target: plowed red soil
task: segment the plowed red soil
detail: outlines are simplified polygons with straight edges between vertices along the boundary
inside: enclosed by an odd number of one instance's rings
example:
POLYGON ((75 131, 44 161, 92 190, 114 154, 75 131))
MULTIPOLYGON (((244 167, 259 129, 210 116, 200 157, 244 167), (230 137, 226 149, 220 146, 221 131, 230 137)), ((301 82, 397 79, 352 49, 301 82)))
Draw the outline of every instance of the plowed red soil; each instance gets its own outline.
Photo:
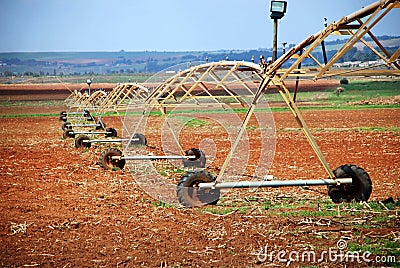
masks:
MULTIPOLYGON (((67 98, 74 90, 81 91, 88 91, 88 86, 84 83, 80 84, 72 83, 45 83, 41 84, 0 84, 0 100, 3 101, 45 100, 63 100, 67 98)), ((91 88, 92 91, 99 89, 106 90, 110 90, 116 85, 113 83, 95 83, 91 88)))
MULTIPOLYGON (((288 199, 298 202, 303 202, 305 211, 319 211, 314 202, 328 202, 326 187, 263 189, 252 192, 248 190, 234 190, 215 209, 236 202, 246 202, 255 208, 243 211, 238 210, 223 216, 216 215, 200 209, 164 206, 141 190, 127 171, 108 171, 101 169, 97 163, 100 153, 105 147, 100 145, 88 150, 77 150, 73 145, 73 139, 61 140, 60 122, 57 118, 41 117, 0 118, 0 148, 2 160, 0 167, 0 266, 11 267, 227 267, 246 267, 285 266, 290 263, 274 260, 262 262, 256 253, 267 246, 272 250, 284 249, 301 251, 307 249, 321 250, 336 246, 336 241, 344 237, 354 243, 361 243, 361 237, 399 237, 400 217, 395 216, 388 222, 369 222, 374 228, 373 236, 368 229, 355 225, 358 217, 342 218, 340 213, 315 219, 301 216, 287 217, 275 214, 266 214, 259 209, 259 203, 249 198, 255 196, 261 200, 276 204, 288 199)), ((400 199, 400 136, 398 130, 400 126, 400 109, 366 109, 357 111, 305 111, 303 114, 330 166, 335 167, 348 163, 356 164, 368 172, 373 182, 373 192, 370 200, 384 200, 392 196, 394 200, 400 199)), ((319 163, 306 139, 289 112, 276 112, 274 116, 277 132, 277 146, 271 173, 282 179, 326 178, 326 173, 319 163)), ((355 266, 364 267, 369 263, 331 262, 325 260, 311 265, 331 267, 355 266)), ((105 122, 119 130, 121 126, 116 117, 108 117, 105 122)), ((7 109, 8 113, 19 113, 17 107, 7 109)), ((37 113, 39 108, 32 108, 37 113)))

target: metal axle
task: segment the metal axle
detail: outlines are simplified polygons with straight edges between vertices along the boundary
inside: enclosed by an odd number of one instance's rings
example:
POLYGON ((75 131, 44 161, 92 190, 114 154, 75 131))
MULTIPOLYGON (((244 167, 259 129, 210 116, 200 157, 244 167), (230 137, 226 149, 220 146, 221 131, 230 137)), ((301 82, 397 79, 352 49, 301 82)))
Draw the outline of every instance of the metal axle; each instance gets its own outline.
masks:
POLYGON ((86 113, 84 112, 67 112, 67 115, 83 115, 86 113))
POLYGON ((102 139, 86 140, 82 140, 82 143, 99 143, 114 142, 116 143, 128 141, 137 141, 140 139, 136 138, 132 138, 134 139, 102 139))
POLYGON ((112 156, 111 159, 116 160, 157 160, 162 160, 167 159, 171 160, 188 159, 196 159, 196 156, 192 155, 188 156, 148 156, 141 155, 137 156, 112 156))
POLYGON ((84 132, 86 131, 80 132, 82 131, 76 131, 78 132, 73 131, 73 134, 80 134, 91 135, 95 135, 108 134, 112 134, 112 132, 92 132, 88 131, 84 132))
POLYGON ((94 121, 94 118, 90 117, 76 116, 67 116, 67 120, 68 122, 75 121, 94 121))
POLYGON ((86 127, 95 126, 99 126, 99 127, 102 125, 98 124, 71 124, 71 127, 86 127))
POLYGON ((348 184, 352 184, 352 178, 341 178, 339 179, 326 179, 304 180, 292 180, 278 181, 280 180, 272 181, 245 181, 231 182, 227 182, 213 183, 215 182, 207 183, 198 183, 198 187, 202 189, 211 189, 220 188, 218 189, 227 188, 247 188, 270 187, 274 187, 297 186, 310 186, 327 185, 348 184))

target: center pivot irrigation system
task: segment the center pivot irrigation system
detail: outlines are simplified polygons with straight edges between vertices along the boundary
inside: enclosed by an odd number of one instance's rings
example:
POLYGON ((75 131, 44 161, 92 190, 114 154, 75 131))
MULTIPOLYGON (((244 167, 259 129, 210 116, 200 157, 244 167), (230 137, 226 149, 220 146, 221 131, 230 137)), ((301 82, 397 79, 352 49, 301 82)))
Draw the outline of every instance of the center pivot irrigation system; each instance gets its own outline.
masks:
MULTIPOLYGON (((143 102, 148 96, 149 92, 147 88, 137 83, 122 83, 113 88, 111 92, 107 92, 99 90, 90 95, 86 93, 82 94, 76 91, 72 92, 70 96, 65 101, 68 107, 68 111, 64 111, 60 113, 60 120, 65 121, 62 125, 63 135, 64 138, 74 138, 79 135, 75 140, 75 147, 80 148, 90 148, 92 143, 120 143, 128 140, 125 139, 117 139, 117 131, 113 128, 106 128, 105 123, 100 119, 106 112, 116 112, 122 122, 121 112, 124 112, 128 106, 143 102), (106 139, 90 139, 89 135, 105 135, 106 139), (97 123, 92 123, 97 120, 94 117, 98 117, 97 123)), ((145 142, 143 137, 136 135, 134 142, 140 144, 144 144, 145 142)))
MULTIPOLYGON (((188 68, 162 72, 170 75, 149 91, 146 97, 126 107, 126 111, 124 128, 128 137, 125 141, 124 152, 116 149, 108 149, 102 153, 101 160, 108 167, 124 168, 129 162, 165 160, 172 161, 179 159, 188 170, 173 187, 168 179, 162 181, 148 169, 138 171, 137 166, 130 168, 136 178, 141 176, 146 178, 138 184, 163 201, 174 203, 174 197, 184 206, 198 206, 218 203, 222 189, 295 186, 327 185, 328 194, 334 202, 367 201, 372 191, 372 183, 368 173, 356 165, 345 164, 332 171, 296 105, 296 97, 301 80, 314 80, 331 78, 337 76, 400 76, 399 63, 400 48, 391 54, 374 36, 370 30, 393 9, 400 7, 399 0, 381 0, 327 25, 324 29, 291 48, 283 55, 271 64, 233 61, 223 61, 193 65, 188 68), (272 89, 277 90, 293 115, 327 174, 327 178, 304 180, 270 180, 271 176, 257 176, 265 159, 270 159, 275 147, 269 147, 271 136, 275 135, 274 126, 269 125, 268 106, 264 101, 272 89), (221 161, 221 167, 207 172, 206 157, 214 160, 221 155, 214 147, 214 155, 196 148, 186 150, 180 139, 185 132, 183 124, 178 121, 188 117, 207 118, 219 124, 209 126, 215 128, 233 120, 241 121, 236 127, 230 123, 226 130, 229 134, 226 142, 232 146, 224 155, 225 160, 221 161), (361 69, 337 69, 332 66, 358 42, 361 42, 381 59, 381 63, 361 69), (252 138, 246 131, 255 120, 261 126, 260 139, 267 148, 261 148, 258 152, 259 162, 252 180, 242 180, 246 167, 241 165, 241 157, 248 161, 250 156, 238 157, 238 153, 250 149, 249 142, 252 138), (131 142, 137 139, 137 133, 145 133, 148 140, 152 130, 160 132, 163 140, 163 155, 138 154, 144 150, 132 149, 131 142), (320 51, 325 39, 334 34, 349 35, 348 40, 328 59, 325 55, 323 64, 312 55, 320 51), (315 67, 302 69, 302 64, 306 59, 315 61, 315 67), (289 80, 295 82, 294 92, 290 92, 287 86, 289 80), (376 45, 372 45, 363 38, 368 35, 376 45), (157 125, 154 121, 155 117, 161 126, 157 129, 157 125), (160 116, 153 116, 155 111, 159 111, 160 116), (221 112, 215 116, 215 109, 221 112), (176 196, 171 198, 170 191, 176 196), (239 108, 242 113, 235 113, 239 108), (228 180, 235 177, 235 181, 228 180)), ((190 133, 192 139, 196 140, 196 132, 190 133)))

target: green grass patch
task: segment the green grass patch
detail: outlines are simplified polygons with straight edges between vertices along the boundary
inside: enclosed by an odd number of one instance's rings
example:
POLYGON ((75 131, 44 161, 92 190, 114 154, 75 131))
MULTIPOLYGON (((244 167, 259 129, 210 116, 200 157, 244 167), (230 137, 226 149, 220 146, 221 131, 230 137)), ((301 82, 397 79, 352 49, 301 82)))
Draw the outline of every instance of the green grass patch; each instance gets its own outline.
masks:
POLYGON ((156 207, 161 208, 172 208, 173 206, 173 205, 166 203, 162 201, 156 201, 152 204, 156 207))
POLYGON ((366 252, 367 251, 371 253, 372 254, 390 256, 396 256, 396 257, 400 256, 400 243, 386 238, 375 239, 368 237, 363 237, 361 243, 348 243, 348 245, 347 249, 350 251, 366 252))
POLYGON ((223 215, 234 211, 238 211, 244 213, 251 211, 256 210, 263 214, 269 215, 273 215, 281 217, 318 217, 347 216, 355 216, 363 215, 371 211, 378 212, 375 214, 370 214, 374 217, 364 224, 361 224, 357 227, 364 228, 369 228, 375 225, 380 225, 388 227, 392 227, 393 221, 393 216, 385 213, 389 208, 389 211, 394 211, 400 208, 400 200, 393 203, 388 203, 383 206, 381 202, 375 201, 369 202, 367 207, 365 204, 356 202, 348 203, 335 204, 328 198, 320 200, 316 200, 312 201, 293 198, 289 198, 284 200, 272 200, 256 197, 247 197, 245 200, 241 201, 230 202, 222 198, 216 206, 204 207, 199 210, 203 211, 207 211, 211 213, 223 215))
POLYGON ((18 118, 35 117, 57 117, 60 115, 56 114, 0 114, 0 118, 18 118))
POLYGON ((335 211, 327 211, 323 210, 319 211, 315 211, 301 210, 296 209, 292 211, 287 211, 278 213, 278 215, 282 216, 283 217, 294 217, 292 216, 299 217, 328 217, 337 215, 337 212, 335 211))
POLYGON ((193 119, 188 120, 190 121, 186 121, 185 126, 190 127, 199 127, 204 126, 206 125, 206 121, 199 119, 195 118, 193 119))
POLYGON ((171 176, 173 174, 182 174, 186 172, 184 169, 165 168, 165 169, 158 170, 158 171, 162 176, 167 177, 171 176))
POLYGON ((178 120, 185 124, 184 125, 184 126, 189 127, 199 127, 204 126, 206 125, 206 121, 203 120, 198 118, 194 118, 186 116, 174 116, 173 118, 178 120))
MULTIPOLYGON (((371 126, 369 127, 364 127, 344 128, 311 128, 312 131, 321 132, 356 132, 354 131, 363 132, 400 132, 400 127, 393 127, 395 126, 389 127, 385 127, 371 126)), ((299 132, 303 130, 300 128, 280 128, 279 131, 286 132, 299 132)))
POLYGON ((346 89, 339 95, 335 94, 335 92, 331 92, 328 96, 328 100, 330 104, 337 105, 344 105, 350 102, 360 102, 373 99, 380 98, 388 98, 400 95, 400 80, 394 80, 390 81, 350 81, 350 83, 346 85, 341 86, 346 89))
POLYGON ((245 214, 245 213, 251 209, 251 208, 252 207, 248 206, 228 207, 214 206, 210 207, 206 207, 201 210, 203 213, 206 212, 213 214, 220 215, 224 215, 228 214, 232 212, 237 212, 245 214))
MULTIPOLYGON (((333 110, 343 111, 350 110, 355 110, 376 109, 396 109, 400 108, 400 105, 394 104, 390 104, 384 105, 380 104, 374 105, 348 105, 342 104, 344 105, 330 106, 301 106, 297 108, 302 111, 309 111, 328 110, 326 111, 333 110)), ((273 112, 286 112, 290 111, 289 108, 285 107, 272 107, 271 110, 273 112)))
POLYGON ((364 127, 354 128, 359 131, 376 132, 387 132, 385 131, 394 132, 398 132, 400 131, 400 127, 396 127, 392 126, 393 127, 364 127))

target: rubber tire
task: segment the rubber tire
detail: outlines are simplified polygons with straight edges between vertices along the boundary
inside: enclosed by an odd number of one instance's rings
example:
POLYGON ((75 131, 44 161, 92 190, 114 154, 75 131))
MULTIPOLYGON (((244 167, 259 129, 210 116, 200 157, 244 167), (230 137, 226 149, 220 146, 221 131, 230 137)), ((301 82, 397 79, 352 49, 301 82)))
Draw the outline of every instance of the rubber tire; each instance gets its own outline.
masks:
POLYGON ((63 139, 67 139, 68 137, 65 131, 63 131, 62 137, 63 139))
POLYGON ((75 138, 75 134, 76 135, 72 129, 68 129, 64 131, 63 136, 64 139, 69 138, 75 138))
POLYGON ((61 115, 60 114, 59 119, 60 121, 67 122, 68 118, 67 120, 67 116, 61 115))
POLYGON ((130 146, 146 146, 147 144, 147 140, 145 136, 145 135, 138 133, 137 133, 133 135, 133 139, 137 138, 139 140, 132 140, 129 145, 130 146))
POLYGON ((71 138, 71 132, 70 134, 71 130, 73 133, 73 130, 69 129, 68 129, 64 131, 62 135, 63 139, 66 139, 71 138))
POLYGON ((62 116, 67 116, 67 112, 65 111, 61 111, 59 115, 62 116))
POLYGON ((184 206, 189 207, 197 207, 207 205, 216 205, 220 197, 220 189, 203 189, 201 190, 196 187, 198 183, 205 182, 205 183, 214 182, 216 178, 206 171, 204 170, 195 170, 184 174, 178 184, 177 189, 177 194, 179 202, 184 206))
POLYGON ((75 140, 75 147, 78 148, 90 148, 91 146, 91 142, 85 142, 84 144, 83 140, 90 140, 90 138, 88 136, 84 135, 79 135, 75 140))
POLYGON ((355 165, 347 164, 339 167, 333 171, 336 178, 353 178, 353 184, 329 185, 328 188, 328 194, 334 203, 351 202, 354 200, 359 202, 360 201, 367 201, 372 193, 372 182, 367 172, 363 169, 355 165))
POLYGON ((106 128, 106 124, 100 120, 97 122, 97 126, 94 128, 97 130, 104 130, 106 128))
POLYGON ((204 152, 199 149, 195 148, 191 148, 185 152, 185 155, 188 156, 194 155, 197 157, 194 159, 185 159, 183 160, 183 164, 185 168, 205 168, 206 166, 206 157, 204 153, 204 152))
POLYGON ((105 137, 117 137, 117 133, 116 129, 112 128, 108 128, 107 127, 106 132, 111 132, 107 134, 105 134, 105 137))
POLYGON ((113 169, 116 168, 123 169, 125 166, 126 161, 124 159, 118 160, 114 160, 110 157, 115 156, 122 156, 122 151, 121 151, 118 149, 114 148, 110 148, 102 152, 100 157, 99 162, 100 166, 107 170, 113 169))
POLYGON ((65 122, 61 125, 61 129, 64 131, 72 129, 72 126, 70 122, 65 122))

